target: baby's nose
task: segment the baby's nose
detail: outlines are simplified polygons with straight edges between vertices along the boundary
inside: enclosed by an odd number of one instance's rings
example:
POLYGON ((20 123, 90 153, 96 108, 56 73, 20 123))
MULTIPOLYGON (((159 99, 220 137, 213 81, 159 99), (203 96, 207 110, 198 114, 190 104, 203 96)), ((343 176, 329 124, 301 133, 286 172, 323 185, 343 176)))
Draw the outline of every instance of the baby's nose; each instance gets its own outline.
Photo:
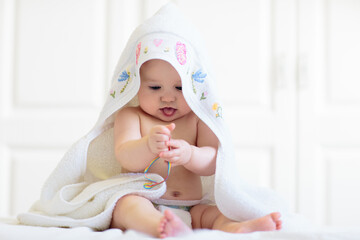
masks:
POLYGON ((166 102, 171 102, 175 101, 175 96, 167 94, 165 96, 164 94, 161 98, 161 101, 166 102))

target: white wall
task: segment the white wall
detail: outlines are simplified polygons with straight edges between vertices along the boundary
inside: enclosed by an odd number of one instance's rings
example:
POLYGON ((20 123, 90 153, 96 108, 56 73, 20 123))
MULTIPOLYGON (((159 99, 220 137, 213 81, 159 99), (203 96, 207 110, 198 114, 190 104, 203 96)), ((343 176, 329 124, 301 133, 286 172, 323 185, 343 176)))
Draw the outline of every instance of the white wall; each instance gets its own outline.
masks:
MULTIPOLYGON (((360 16, 360 1, 354 0, 180 0, 175 1, 205 37, 218 77, 219 91, 225 105, 225 117, 233 132, 233 138, 237 154, 239 174, 255 184, 270 187, 284 195, 293 210, 300 212, 317 223, 333 226, 351 225, 360 226, 356 216, 360 214, 360 194, 343 186, 360 189, 360 179, 357 173, 360 168, 360 83, 359 57, 360 53, 360 16)), ((95 122, 107 92, 113 68, 132 30, 144 19, 152 15, 167 0, 0 0, 0 216, 13 216, 28 209, 39 196, 42 184, 70 145, 86 133, 95 122)))

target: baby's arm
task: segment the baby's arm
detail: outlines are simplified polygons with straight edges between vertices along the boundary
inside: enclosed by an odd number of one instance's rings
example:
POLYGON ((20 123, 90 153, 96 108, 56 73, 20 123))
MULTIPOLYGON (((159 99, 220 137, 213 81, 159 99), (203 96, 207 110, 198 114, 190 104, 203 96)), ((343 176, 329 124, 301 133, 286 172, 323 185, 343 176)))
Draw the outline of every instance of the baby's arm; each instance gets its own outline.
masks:
POLYGON ((190 161, 184 166, 188 169, 199 175, 203 176, 207 176, 215 174, 216 165, 216 161, 218 146, 219 141, 215 134, 208 127, 205 123, 199 120, 198 127, 198 131, 197 142, 196 146, 192 146, 192 155, 190 161))
POLYGON ((218 140, 214 133, 199 119, 198 127, 197 140, 196 146, 191 145, 184 140, 178 139, 173 139, 168 142, 168 146, 172 147, 171 151, 162 152, 159 156, 177 165, 182 165, 186 168, 195 173, 202 176, 207 176, 211 175, 215 173, 216 163, 216 159, 218 144, 218 140))
POLYGON ((117 115, 114 124, 114 147, 116 159, 121 163, 122 167, 130 171, 135 172, 143 171, 149 164, 159 153, 168 149, 165 143, 169 139, 172 126, 154 126, 148 135, 142 137, 140 129, 140 118, 135 108, 123 108, 117 115))

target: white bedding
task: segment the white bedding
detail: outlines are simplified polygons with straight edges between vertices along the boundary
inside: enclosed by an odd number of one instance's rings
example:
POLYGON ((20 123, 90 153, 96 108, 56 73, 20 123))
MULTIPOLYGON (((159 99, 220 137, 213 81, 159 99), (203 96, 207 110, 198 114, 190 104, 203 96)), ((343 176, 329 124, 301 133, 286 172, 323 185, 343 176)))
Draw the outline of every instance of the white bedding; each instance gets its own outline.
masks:
MULTIPOLYGON (((64 240, 127 240, 137 240, 156 239, 134 231, 129 231, 123 232, 118 229, 112 229, 100 232, 96 232, 86 227, 70 228, 72 229, 49 227, 40 227, 17 225, 15 220, 11 219, 0 219, 0 240, 64 240)), ((199 230, 190 235, 174 239, 193 240, 212 240, 224 240, 222 239, 231 240, 285 240, 360 240, 360 229, 333 229, 327 228, 301 232, 282 231, 272 232, 258 232, 246 234, 232 234, 211 230, 199 230)), ((167 238, 171 240, 175 238, 167 238)))

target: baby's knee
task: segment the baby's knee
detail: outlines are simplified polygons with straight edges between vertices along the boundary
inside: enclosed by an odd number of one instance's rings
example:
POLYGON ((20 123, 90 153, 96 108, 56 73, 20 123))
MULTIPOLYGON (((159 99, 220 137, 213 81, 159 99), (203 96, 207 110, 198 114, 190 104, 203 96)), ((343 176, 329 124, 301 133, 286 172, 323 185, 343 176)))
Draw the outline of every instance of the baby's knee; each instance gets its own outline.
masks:
POLYGON ((143 197, 132 195, 125 195, 118 200, 113 210, 111 223, 110 228, 118 228, 123 230, 125 229, 124 224, 124 219, 126 218, 126 214, 131 211, 134 207, 135 209, 139 203, 139 199, 143 197))
POLYGON ((129 194, 122 197, 118 200, 115 206, 114 212, 115 211, 117 211, 124 207, 125 208, 129 208, 129 207, 137 205, 139 202, 143 197, 135 195, 133 195, 129 194))

